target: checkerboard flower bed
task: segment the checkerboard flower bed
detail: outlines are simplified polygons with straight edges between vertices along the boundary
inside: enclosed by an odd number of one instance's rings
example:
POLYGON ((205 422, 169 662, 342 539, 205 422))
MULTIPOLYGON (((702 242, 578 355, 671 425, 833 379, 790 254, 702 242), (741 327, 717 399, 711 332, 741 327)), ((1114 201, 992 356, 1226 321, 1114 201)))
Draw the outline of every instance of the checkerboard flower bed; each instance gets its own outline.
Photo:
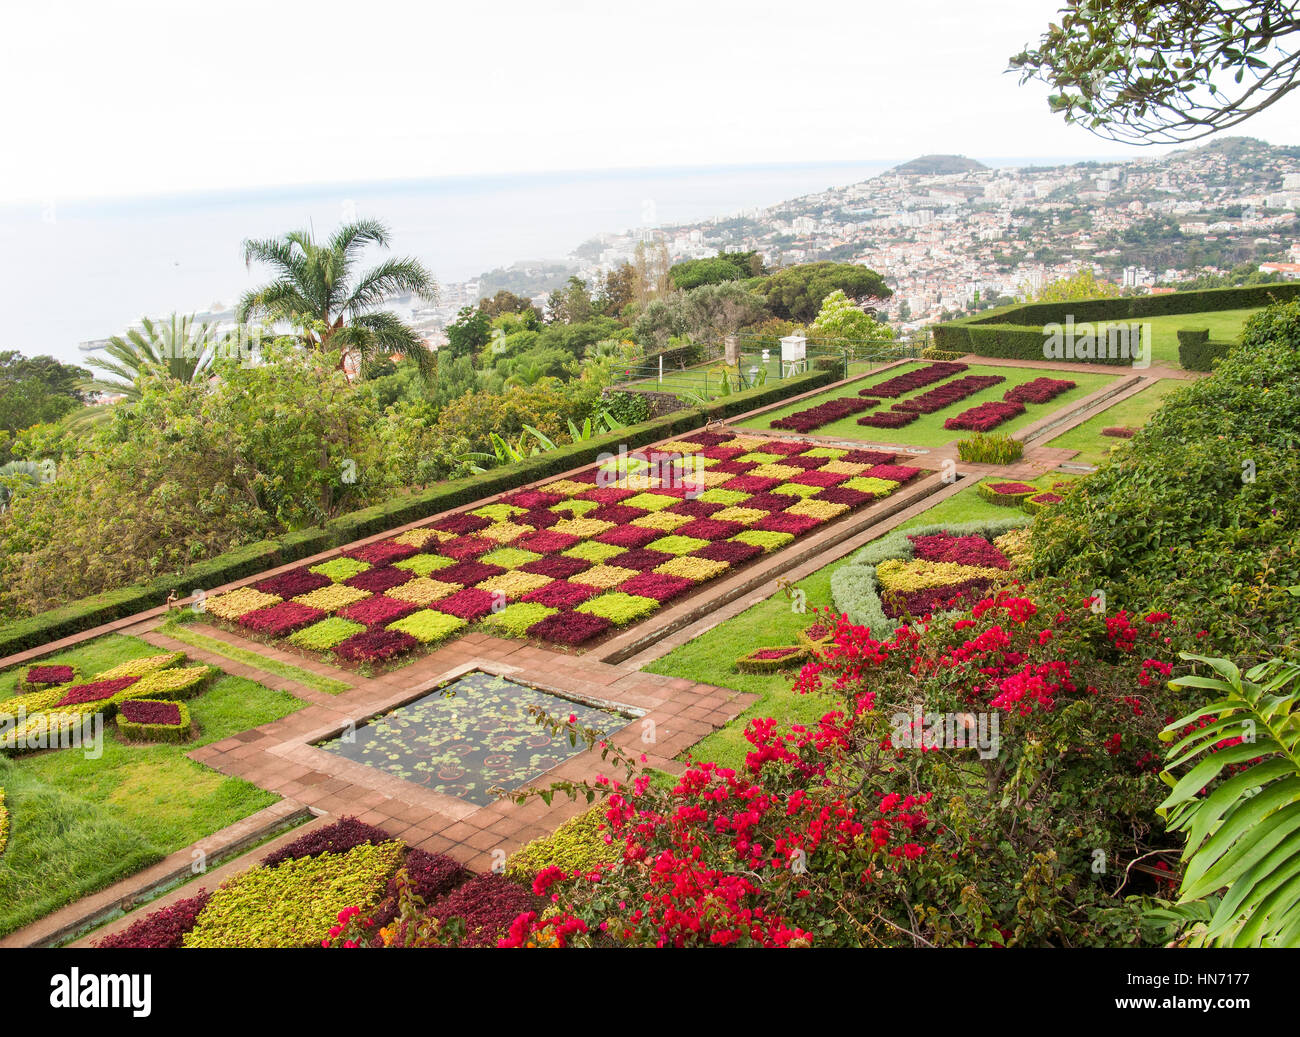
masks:
POLYGON ((1027 404, 1031 403, 1040 404, 1048 402, 1057 396, 1076 388, 1076 383, 1069 380, 1040 377, 1007 390, 1003 397, 1006 402, 1027 404))
POLYGON ((189 711, 184 703, 162 700, 126 700, 119 706, 116 717, 116 724, 120 734, 129 741, 170 742, 184 742, 191 736, 192 723, 189 711))
POLYGON ((806 434, 816 429, 867 409, 879 402, 855 397, 843 397, 797 412, 771 422, 771 427, 793 431, 802 434, 806 434))
POLYGON ((1025 412, 1024 404, 998 401, 989 401, 967 410, 958 415, 947 419, 944 424, 944 429, 985 432, 1025 412))
POLYGON ((913 369, 871 387, 860 391, 860 395, 894 398, 954 376, 969 369, 965 363, 937 362, 922 367, 913 369))
POLYGON ((805 645, 786 645, 788 646, 767 647, 754 650, 738 658, 734 665, 737 670, 744 673, 771 673, 801 664, 808 659, 810 649, 805 645))
POLYGON ((584 645, 687 595, 701 585, 883 497, 920 473, 918 468, 894 464, 896 453, 823 447, 793 440, 702 433, 681 438, 674 449, 704 458, 706 479, 691 485, 650 465, 628 465, 633 474, 599 473, 596 467, 506 496, 332 558, 210 599, 213 618, 268 635, 281 630, 290 645, 346 662, 385 663, 416 647, 435 645, 473 625, 493 635, 530 638, 566 646, 584 645))

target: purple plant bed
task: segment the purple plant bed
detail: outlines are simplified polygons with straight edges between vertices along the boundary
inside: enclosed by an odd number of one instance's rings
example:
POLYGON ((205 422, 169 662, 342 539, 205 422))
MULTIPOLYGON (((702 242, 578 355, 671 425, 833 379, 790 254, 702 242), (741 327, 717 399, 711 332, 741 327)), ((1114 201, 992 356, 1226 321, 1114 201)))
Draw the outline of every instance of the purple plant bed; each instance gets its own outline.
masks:
POLYGON ((370 629, 354 635, 335 646, 332 650, 339 658, 355 663, 382 662, 413 651, 420 647, 420 642, 411 635, 398 631, 379 629, 370 629))
POLYGON ((577 646, 592 640, 609 630, 612 624, 609 619, 587 613, 572 611, 561 611, 542 620, 530 627, 527 632, 531 636, 540 640, 568 646, 577 646))
POLYGON ((918 416, 915 412, 897 411, 878 411, 872 414, 861 417, 856 421, 860 426, 893 429, 900 428, 916 420, 918 416))
POLYGON ((752 528, 758 530, 790 533, 799 536, 821 524, 816 518, 806 515, 783 513, 773 513, 755 523, 752 528))
POLYGON ((587 497, 602 504, 616 504, 628 498, 636 495, 639 491, 623 487, 607 486, 597 488, 587 493, 587 497))
POLYGON ((337 613, 343 618, 369 626, 389 623, 420 609, 417 604, 382 595, 378 595, 347 606, 337 613))
POLYGON ((727 562, 734 565, 743 563, 761 554, 763 549, 759 546, 738 541, 716 541, 693 553, 693 556, 711 560, 727 562))
POLYGON ((431 572, 430 578, 447 583, 458 584, 465 588, 507 572, 504 568, 486 563, 471 561, 465 561, 431 572))
POLYGON ((212 894, 201 888, 195 896, 180 900, 168 907, 154 911, 122 930, 104 937, 94 945, 99 948, 114 949, 179 949, 182 945, 183 937, 193 928, 200 913, 206 906, 212 894))
POLYGON ((627 551, 620 555, 614 556, 607 560, 606 564, 640 572, 647 571, 672 560, 675 556, 668 553, 644 548, 639 548, 627 551))
POLYGON ((529 510, 509 520, 518 525, 526 525, 538 529, 544 529, 554 525, 564 518, 560 513, 545 509, 529 510))
POLYGON ((463 536, 441 544, 439 549, 442 554, 458 560, 468 560, 476 558, 494 549, 498 546, 494 541, 486 538, 471 536, 463 536))
POLYGON ((695 518, 706 518, 718 511, 725 509, 726 505, 714 502, 708 502, 696 499, 686 499, 665 509, 670 513, 688 516, 695 518))
POLYGON ((494 947, 508 932, 511 924, 519 914, 540 909, 544 902, 523 885, 502 875, 487 873, 476 877, 434 903, 429 907, 429 914, 440 919, 461 918, 465 921, 466 933, 462 946, 494 947))
POLYGON ((390 540, 373 543, 347 552, 346 556, 355 558, 369 563, 373 566, 387 566, 418 553, 418 548, 412 545, 399 543, 390 540))
POLYGON ((527 510, 540 509, 546 509, 565 500, 562 496, 537 490, 524 490, 501 498, 502 503, 527 510))
POLYGON ((861 450, 852 450, 838 460, 845 463, 873 465, 889 464, 895 461, 898 453, 889 453, 877 451, 861 450))
POLYGON ((781 483, 781 479, 744 475, 739 475, 722 484, 721 489, 752 494, 765 493, 781 483))
POLYGON ((580 538, 572 535, 543 529, 533 533, 525 535, 510 543, 509 546, 543 554, 551 554, 566 550, 580 542, 580 538))
POLYGON ((470 587, 461 590, 447 597, 434 602, 429 606, 434 610, 472 622, 485 616, 491 612, 495 599, 494 595, 486 591, 470 587))
POLYGON ((137 675, 111 679, 72 686, 53 708, 58 708, 106 700, 135 683, 140 679, 137 675))
POLYGON ((181 722, 181 713, 180 706, 173 702, 126 700, 119 706, 119 713, 128 723, 179 726, 181 722))
POLYGON ((364 571, 343 582, 348 586, 378 594, 410 581, 414 576, 413 572, 390 565, 386 565, 364 571))
POLYGON ((331 583, 330 579, 323 575, 311 572, 308 568, 304 567, 285 572, 258 582, 253 585, 256 590, 287 599, 311 592, 331 583))
POLYGON ((54 665, 34 666, 28 670, 25 678, 28 685, 37 685, 54 686, 66 683, 74 679, 75 671, 73 667, 66 665, 52 664, 54 665))
POLYGON ((342 854, 356 847, 367 843, 376 845, 391 841, 393 837, 381 829, 363 822, 352 816, 345 816, 339 820, 308 833, 263 857, 261 863, 267 867, 273 867, 290 859, 314 858, 326 853, 342 854))
POLYGON ((975 536, 954 537, 946 533, 911 537, 915 558, 938 562, 949 562, 964 565, 1011 570, 1010 562, 1000 550, 983 537, 975 536))
POLYGON ((754 495, 740 505, 745 508, 773 512, 780 512, 798 503, 800 498, 794 495, 765 493, 754 495))
POLYGON ((791 478, 791 483, 816 486, 824 488, 828 488, 848 480, 851 476, 847 474, 812 470, 804 472, 791 478))
POLYGON ((837 486, 828 488, 820 492, 812 499, 825 501, 831 503, 845 504, 852 508, 874 499, 874 495, 863 491, 853 490, 837 486))
POLYGON ((584 513, 583 518, 615 523, 620 525, 629 523, 634 519, 642 517, 649 513, 643 509, 617 504, 606 504, 584 513))
POLYGON ((619 592, 652 598, 661 602, 666 602, 681 595, 694 586, 691 580, 666 574, 645 571, 630 579, 618 587, 619 592))
POLYGON ((572 608, 600 593, 600 589, 586 584, 554 579, 551 583, 525 594, 521 600, 525 602, 536 603, 555 608, 572 608))
POLYGON ((592 567, 591 563, 586 560, 559 555, 551 555, 526 564, 520 567, 520 571, 538 575, 547 576, 553 579, 568 579, 581 573, 592 567))
POLYGON ((711 541, 728 539, 744 531, 745 527, 740 523, 706 518, 695 520, 680 527, 673 534, 711 541))
POLYGON ((922 469, 911 466, 880 464, 863 473, 863 477, 874 478, 896 482, 903 484, 909 481, 921 473, 922 469))
POLYGON ((481 516, 476 516, 465 513, 461 513, 445 517, 430 524, 429 528, 459 536, 463 536, 483 529, 492 524, 490 520, 481 516))
MULTIPOLYGON (((608 545, 629 548, 641 547, 665 535, 664 531, 637 526, 621 526, 605 531, 594 538, 597 542, 608 545)), ((680 505, 672 505, 673 508, 685 506, 688 502, 684 502, 680 505)))

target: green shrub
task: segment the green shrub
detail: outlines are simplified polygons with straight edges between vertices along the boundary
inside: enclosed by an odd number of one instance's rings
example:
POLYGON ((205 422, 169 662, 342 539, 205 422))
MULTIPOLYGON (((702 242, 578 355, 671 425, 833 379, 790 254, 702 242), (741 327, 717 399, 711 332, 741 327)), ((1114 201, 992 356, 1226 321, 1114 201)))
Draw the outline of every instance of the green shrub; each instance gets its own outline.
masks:
POLYGON ((972 437, 958 441, 958 451, 960 460, 971 463, 1007 464, 1020 459, 1023 455, 1023 443, 1004 433, 985 433, 977 432, 972 437))
POLYGON ((559 867, 570 873, 577 871, 585 875, 595 871, 598 866, 616 863, 621 857, 622 839, 616 838, 611 844, 605 841, 609 833, 607 827, 603 829, 606 806, 598 805, 565 822, 551 835, 530 842, 510 856, 506 863, 507 874, 525 881, 547 866, 559 867))
POLYGON ((957 361, 967 354, 960 352, 929 347, 922 351, 921 356, 922 359, 935 361, 957 361))
POLYGON ((258 865, 230 879, 215 892, 182 943, 184 947, 255 948, 318 947, 344 907, 356 905, 364 910, 377 905, 384 895, 389 880, 401 863, 405 848, 401 842, 360 845, 343 854, 325 853, 315 857, 289 859, 272 868, 258 865))
POLYGON ((1225 357, 1234 347, 1232 342, 1214 341, 1207 339, 1184 343, 1181 338, 1182 332, 1178 332, 1180 336, 1179 353, 1179 360, 1184 369, 1196 371, 1209 371, 1213 369, 1215 360, 1225 357))
POLYGON ((1268 648, 1293 640, 1300 631, 1300 600, 1287 590, 1300 584, 1300 511, 1295 506, 1300 485, 1300 452, 1295 445, 1300 422, 1300 301, 1256 313, 1244 326, 1241 346, 1231 351, 1209 376, 1190 383, 1167 397, 1148 423, 1122 451, 1036 519, 1032 575, 1088 588, 1105 588, 1110 607, 1156 608, 1201 624, 1214 638, 1215 651, 1275 653, 1268 648))

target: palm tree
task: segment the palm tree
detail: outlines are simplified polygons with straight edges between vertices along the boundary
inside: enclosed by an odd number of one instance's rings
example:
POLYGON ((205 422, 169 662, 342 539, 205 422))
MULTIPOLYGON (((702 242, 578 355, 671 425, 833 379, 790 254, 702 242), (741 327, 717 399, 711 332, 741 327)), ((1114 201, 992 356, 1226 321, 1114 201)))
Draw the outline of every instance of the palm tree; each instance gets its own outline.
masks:
MULTIPOLYGON (((174 312, 166 321, 142 318, 140 328, 110 339, 104 349, 107 356, 88 359, 87 366, 105 372, 110 378, 94 378, 77 386, 82 392, 120 394, 129 404, 140 398, 139 378, 146 373, 161 373, 179 382, 189 383, 207 379, 223 338, 210 323, 195 323, 193 316, 179 316, 174 312)), ((107 407, 82 408, 77 420, 98 421, 108 417, 107 407)))
POLYGON ((377 308, 394 297, 411 294, 424 299, 436 299, 437 286, 431 274, 415 258, 391 259, 358 276, 353 268, 359 254, 368 244, 389 248, 388 230, 378 221, 364 220, 341 225, 325 243, 317 243, 311 231, 296 231, 277 239, 243 241, 245 263, 262 262, 276 269, 277 279, 243 296, 236 311, 241 322, 257 315, 273 321, 287 321, 303 328, 303 339, 312 349, 340 349, 346 359, 350 353, 364 359, 395 353, 414 360, 426 376, 432 372, 433 356, 412 329, 392 313, 377 308))

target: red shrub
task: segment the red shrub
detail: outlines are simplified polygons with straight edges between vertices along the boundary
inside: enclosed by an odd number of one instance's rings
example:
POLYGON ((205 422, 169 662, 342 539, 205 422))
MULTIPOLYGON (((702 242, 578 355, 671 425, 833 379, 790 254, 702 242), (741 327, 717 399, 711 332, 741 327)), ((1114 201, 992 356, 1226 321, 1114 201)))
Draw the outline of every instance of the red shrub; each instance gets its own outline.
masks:
POLYGON ((931 535, 910 537, 914 548, 914 555, 917 559, 1007 570, 1011 568, 1010 562, 1000 550, 986 539, 979 536, 967 536, 955 537, 945 532, 931 535))
MULTIPOLYGON (((594 539, 598 542, 605 544, 630 548, 643 546, 652 541, 658 539, 664 535, 662 530, 629 525, 616 527, 597 535, 594 539)), ((683 502, 682 504, 670 506, 674 509, 684 507, 693 502, 683 502)), ((527 571, 541 572, 541 570, 529 569, 527 571)))
POLYGON ((130 723, 178 726, 181 722, 181 713, 179 705, 173 702, 155 701, 127 700, 120 705, 119 714, 130 723))
POLYGON ((348 586, 378 594, 407 582, 415 576, 411 571, 393 566, 380 566, 360 573, 344 581, 348 586))
POLYGON ((269 607, 246 613, 238 618, 239 624, 256 633, 274 637, 283 636, 322 618, 326 615, 324 611, 291 601, 284 601, 269 607))
POLYGON ((837 485, 851 478, 848 474, 818 471, 813 470, 804 472, 791 478, 790 483, 818 486, 825 488, 837 485))
POLYGON ((349 556, 367 562, 374 566, 390 565, 394 562, 404 559, 418 552, 418 548, 412 545, 399 543, 390 540, 371 543, 345 553, 349 556))
POLYGON ((572 535, 556 532, 552 530, 539 530, 535 533, 527 534, 512 542, 509 546, 544 554, 558 553, 571 547, 579 542, 580 538, 572 535))
POLYGON ((619 524, 629 523, 634 519, 641 517, 649 513, 644 509, 617 504, 609 504, 590 510, 582 517, 619 524))
POLYGON ((830 487, 815 495, 814 500, 822 500, 833 503, 847 504, 851 509, 874 499, 873 494, 841 487, 830 487))
POLYGON ((990 401, 967 410, 945 421, 944 428, 955 430, 987 431, 1025 412, 1024 404, 994 401, 990 401))
POLYGON ((490 592, 470 587, 459 591, 430 605, 432 609, 470 621, 480 619, 491 612, 495 599, 490 592))
POLYGON ((495 549, 498 545, 490 539, 471 536, 464 536, 445 542, 439 546, 439 553, 455 559, 462 560, 476 558, 489 551, 495 549))
POLYGON ((717 561, 722 561, 734 564, 739 564, 749 560, 762 553, 762 548, 742 541, 726 540, 728 541, 716 541, 693 553, 694 556, 717 561))
POLYGON ((524 525, 531 526, 537 529, 543 529, 555 525, 565 517, 561 513, 545 509, 535 509, 512 517, 510 521, 518 525, 524 525))
POLYGON ((695 520, 676 529, 673 534, 707 540, 717 540, 730 538, 743 531, 745 527, 740 523, 706 518, 695 520))
POLYGON ((332 582, 327 576, 311 572, 307 567, 290 570, 255 583, 254 588, 264 593, 273 594, 287 599, 304 594, 328 585, 332 582))
POLYGON ((906 483, 920 473, 921 469, 913 466, 895 465, 882 465, 875 466, 863 473, 863 477, 883 479, 900 483, 906 483))
POLYGON ((895 398, 917 389, 943 380, 968 369, 967 364, 947 362, 936 362, 924 367, 913 369, 879 384, 860 391, 859 396, 874 396, 895 398))
POLYGON ((819 520, 811 516, 782 512, 770 514, 754 524, 753 528, 759 530, 791 533, 797 536, 802 534, 820 524, 819 520))
MULTIPOLYGON (((730 461, 749 452, 749 450, 742 448, 713 446, 708 448, 701 452, 701 456, 706 458, 725 462, 730 461)), ((733 437, 725 437, 729 439, 733 437)))
POLYGON ((442 518, 430 524, 430 528, 458 536, 462 536, 483 529, 492 524, 489 519, 464 513, 459 513, 442 518))
POLYGON ((916 420, 918 416, 915 412, 899 411, 878 411, 872 414, 864 416, 858 419, 857 423, 862 426, 884 428, 900 428, 916 420))
POLYGON ((511 506, 527 510, 548 508, 566 499, 560 495, 545 492, 538 490, 523 490, 503 497, 501 502, 511 506))
POLYGON ((354 603, 340 610, 338 614, 343 618, 369 626, 390 623, 421 608, 417 604, 381 595, 377 595, 354 603))
POLYGON ((668 553, 644 548, 628 550, 622 554, 614 556, 607 560, 606 564, 623 568, 639 571, 646 571, 672 560, 674 556, 668 553))
POLYGON ((94 945, 99 948, 116 949, 177 949, 181 947, 183 938, 194 926, 198 915, 206 907, 211 895, 203 888, 195 896, 179 900, 170 906, 152 912, 120 931, 104 937, 94 945))
MULTIPOLYGON (((666 510, 671 513, 700 518, 708 517, 717 511, 725 509, 726 505, 694 499, 687 499, 670 506, 666 510)), ((731 488, 729 482, 726 487, 731 488)))
POLYGON ((875 465, 892 463, 896 459, 897 454, 877 451, 861 450, 852 450, 838 460, 845 463, 875 465))
POLYGON ((440 919, 459 918, 464 920, 467 931, 462 945, 493 947, 509 930, 511 924, 520 914, 541 909, 542 901, 526 887, 502 875, 487 873, 476 877, 430 906, 429 914, 440 919))
POLYGON ((771 427, 786 429, 802 433, 806 433, 864 410, 870 405, 868 401, 852 397, 844 397, 827 402, 789 415, 771 422, 771 427))
POLYGON ((551 583, 527 593, 522 597, 521 601, 539 603, 549 607, 564 608, 572 608, 601 592, 598 588, 576 582, 554 579, 551 583))
POLYGON ((75 676, 75 670, 71 665, 55 665, 33 666, 27 671, 26 682, 30 685, 59 685, 72 680, 75 676))
POLYGON ((524 565, 520 567, 521 571, 550 577, 554 579, 568 579, 591 568, 591 563, 584 560, 560 555, 550 555, 524 565))
POLYGON ((1063 393, 1075 388, 1077 384, 1073 381, 1040 377, 1031 381, 1007 390, 1003 397, 1004 401, 1016 403, 1044 403, 1063 393))
POLYGON ((619 592, 652 598, 661 602, 669 601, 691 588, 693 584, 691 580, 666 574, 644 571, 619 586, 619 592))
POLYGON ((611 627, 611 621, 607 618, 586 613, 573 611, 561 611, 541 620, 528 629, 528 634, 537 639, 557 644, 576 646, 587 642, 603 633, 611 627))
POLYGON ((372 629, 354 635, 337 645, 333 650, 340 658, 355 662, 369 662, 386 660, 409 652, 419 647, 419 642, 410 635, 399 631, 379 629, 372 629))
POLYGON ((595 501, 604 504, 616 504, 640 492, 625 487, 607 486, 594 489, 581 494, 583 498, 595 501))
POLYGON ((808 448, 808 443, 799 441, 768 440, 761 447, 762 452, 780 455, 798 455, 808 448))
POLYGON ((746 475, 739 475, 722 484, 721 488, 727 490, 754 494, 763 493, 781 484, 782 480, 775 478, 762 477, 746 475))
POLYGON ((467 587, 504 573, 504 568, 486 563, 471 561, 465 561, 432 572, 429 577, 445 583, 457 584, 467 587))

